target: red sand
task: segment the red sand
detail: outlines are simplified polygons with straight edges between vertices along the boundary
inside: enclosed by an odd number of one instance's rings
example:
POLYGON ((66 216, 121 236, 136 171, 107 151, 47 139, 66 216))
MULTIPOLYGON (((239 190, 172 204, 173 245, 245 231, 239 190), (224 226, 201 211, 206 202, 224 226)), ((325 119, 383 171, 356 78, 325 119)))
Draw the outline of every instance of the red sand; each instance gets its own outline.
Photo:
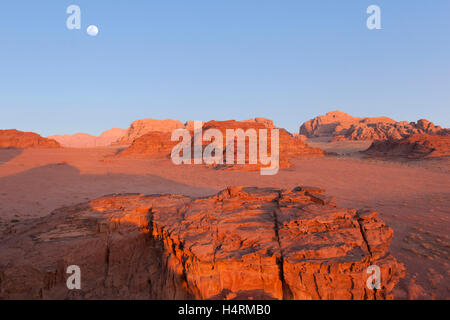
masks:
POLYGON ((213 194, 227 186, 238 185, 292 188, 298 185, 312 185, 324 188, 328 194, 336 196, 336 202, 341 206, 360 208, 370 207, 380 212, 382 219, 396 231, 391 246, 392 254, 405 264, 407 271, 406 276, 395 291, 396 299, 437 298, 448 299, 449 295, 450 195, 450 165, 448 160, 407 163, 366 160, 344 157, 327 157, 292 161, 292 168, 280 171, 276 176, 262 176, 257 172, 220 171, 200 166, 175 166, 168 160, 136 160, 113 157, 118 148, 110 148, 29 150, 0 150, 0 229, 7 228, 17 220, 22 220, 49 214, 53 209, 82 202, 110 193, 136 192, 149 194, 154 193, 178 193, 196 196, 213 194))

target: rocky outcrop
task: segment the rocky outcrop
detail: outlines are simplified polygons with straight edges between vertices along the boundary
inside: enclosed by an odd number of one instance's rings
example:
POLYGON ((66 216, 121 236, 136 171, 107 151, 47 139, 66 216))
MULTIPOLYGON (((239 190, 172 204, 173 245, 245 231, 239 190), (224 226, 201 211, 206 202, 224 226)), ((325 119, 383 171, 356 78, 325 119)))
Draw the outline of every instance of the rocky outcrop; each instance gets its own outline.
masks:
POLYGON ((300 128, 300 134, 307 136, 308 138, 317 137, 328 137, 342 135, 346 134, 352 126, 358 123, 368 124, 381 123, 395 123, 396 121, 387 117, 365 118, 354 117, 341 111, 333 111, 324 115, 316 117, 304 123, 300 128))
MULTIPOLYGON (((267 129, 267 155, 271 156, 271 130, 275 128, 273 124, 270 120, 262 118, 257 118, 253 120, 239 121, 232 120, 226 121, 210 121, 203 124, 202 128, 203 132, 210 129, 218 129, 222 134, 222 138, 221 147, 223 151, 223 159, 224 164, 218 165, 213 167, 230 170, 242 170, 247 171, 258 170, 264 166, 259 162, 256 164, 249 164, 249 141, 246 142, 245 155, 245 165, 234 164, 232 165, 226 164, 226 145, 227 147, 226 133, 227 129, 241 129, 245 132, 250 129, 254 129, 256 133, 256 139, 257 151, 259 152, 260 129, 267 129)), ((172 150, 178 143, 178 141, 171 141, 171 133, 165 132, 151 132, 134 140, 131 146, 119 153, 118 157, 139 158, 169 158, 172 150)), ((280 168, 290 168, 290 164, 289 159, 305 156, 323 156, 324 152, 321 149, 309 147, 301 138, 296 138, 284 129, 279 129, 279 144, 280 168)), ((194 128, 193 123, 188 122, 186 128, 190 128, 191 142, 191 155, 194 156, 194 128)), ((204 150, 212 141, 202 141, 202 149, 204 150)), ((234 147, 235 159, 237 159, 237 141, 235 140, 234 147)))
POLYGON ((204 198, 192 198, 180 195, 112 195, 82 204, 57 210, 47 217, 14 225, 0 240, 0 299, 107 299, 222 299, 228 297, 262 299, 391 299, 394 287, 405 270, 388 251, 393 232, 374 211, 338 208, 319 188, 298 187, 291 191, 269 188, 230 187, 216 195, 204 198), (66 268, 71 265, 78 265, 81 271, 81 290, 68 290, 66 286, 66 268), (381 287, 375 290, 369 289, 366 284, 368 278, 367 267, 377 265, 381 271, 381 287))
MULTIPOLYGON (((279 129, 279 158, 280 168, 289 168, 291 165, 289 159, 305 156, 323 156, 324 153, 321 149, 309 147, 305 142, 292 136, 289 132, 284 129, 279 129)), ((254 121, 250 120, 244 121, 210 121, 204 124, 203 130, 213 129, 217 129, 221 131, 223 136, 222 146, 223 150, 226 150, 226 129, 241 129, 246 132, 249 129, 255 129, 257 134, 257 146, 256 148, 259 154, 259 143, 261 139, 259 129, 267 129, 267 153, 270 157, 272 144, 271 137, 271 130, 275 127, 272 122, 268 122, 266 118, 265 121, 254 121)), ((258 164, 254 165, 249 165, 249 144, 247 141, 245 153, 245 165, 240 165, 239 164, 218 166, 228 169, 235 170, 258 170, 263 166, 258 160, 258 164)), ((237 157, 237 141, 235 141, 235 160, 237 157)), ((210 142, 204 142, 205 146, 210 142)))
POLYGON ((363 123, 359 123, 351 126, 349 130, 343 135, 335 136, 331 141, 361 140, 393 140, 406 138, 412 135, 422 134, 433 135, 450 135, 450 129, 444 129, 439 126, 435 126, 432 122, 422 119, 417 122, 406 122, 406 121, 394 123, 373 123, 369 124, 363 123))
POLYGON ((292 136, 296 139, 298 139, 306 143, 308 139, 305 135, 302 135, 298 133, 292 133, 292 136))
MULTIPOLYGON (((194 121, 188 121, 184 124, 177 120, 167 119, 163 120, 147 119, 143 119, 134 121, 124 135, 113 144, 120 145, 130 145, 138 138, 148 133, 154 132, 171 133, 175 130, 178 129, 184 128, 190 131, 194 131, 194 121)), ((251 123, 259 125, 262 125, 267 128, 274 128, 273 121, 269 119, 258 117, 260 118, 256 118, 242 121, 241 123, 251 123)))
POLYGON ((13 129, 9 130, 0 130, 0 148, 15 148, 19 149, 38 148, 61 148, 60 144, 54 140, 46 138, 44 138, 37 134, 32 132, 24 132, 13 129))
POLYGON ((119 153, 117 157, 134 158, 142 159, 147 158, 169 158, 172 150, 178 142, 174 141, 171 141, 171 133, 167 132, 163 132, 153 131, 135 139, 131 145, 119 153))
POLYGON ((80 148, 85 148, 98 147, 109 146, 121 138, 126 134, 127 130, 118 128, 114 128, 104 132, 99 136, 94 136, 89 134, 83 133, 79 133, 71 135, 56 135, 48 137, 49 139, 53 139, 60 143, 63 147, 80 148))
POLYGON ((369 156, 380 157, 387 157, 415 159, 436 158, 450 156, 450 135, 444 136, 435 135, 437 136, 417 134, 406 138, 397 140, 380 141, 376 141, 365 151, 363 153, 369 156))
MULTIPOLYGON (((268 129, 272 128, 276 128, 276 127, 273 122, 273 120, 261 117, 257 117, 251 119, 240 121, 231 120, 225 121, 215 121, 213 122, 230 123, 235 122, 240 123, 242 123, 251 124, 247 126, 252 128, 252 125, 259 128, 268 128, 268 129)), ((185 128, 190 131, 194 131, 194 121, 187 121, 185 125, 185 128)))
POLYGON ((450 134, 450 129, 444 129, 439 126, 435 126, 432 122, 424 119, 414 122, 397 122, 387 117, 367 118, 358 118, 339 111, 334 111, 322 116, 317 117, 303 124, 300 129, 300 133, 305 135, 310 138, 315 137, 331 137, 331 141, 364 140, 391 140, 404 138, 416 134, 442 135, 446 135, 450 134))
POLYGON ((184 124, 180 121, 169 119, 162 120, 150 119, 141 119, 133 122, 130 126, 125 135, 114 144, 121 145, 128 145, 133 144, 134 140, 148 133, 153 132, 160 132, 171 133, 175 130, 180 128, 184 128, 184 124))
POLYGON ((257 117, 257 118, 245 120, 242 122, 254 123, 261 124, 267 128, 276 128, 274 125, 273 120, 265 118, 259 117, 257 117))

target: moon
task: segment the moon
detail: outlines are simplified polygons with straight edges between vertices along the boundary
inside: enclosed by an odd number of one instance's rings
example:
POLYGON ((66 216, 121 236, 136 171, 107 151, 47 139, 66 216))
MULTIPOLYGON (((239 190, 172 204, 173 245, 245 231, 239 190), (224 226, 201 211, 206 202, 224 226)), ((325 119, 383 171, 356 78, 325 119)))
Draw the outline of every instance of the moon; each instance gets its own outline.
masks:
POLYGON ((97 35, 99 31, 97 26, 93 25, 89 25, 91 26, 88 26, 87 30, 87 34, 91 36, 95 36, 97 35))

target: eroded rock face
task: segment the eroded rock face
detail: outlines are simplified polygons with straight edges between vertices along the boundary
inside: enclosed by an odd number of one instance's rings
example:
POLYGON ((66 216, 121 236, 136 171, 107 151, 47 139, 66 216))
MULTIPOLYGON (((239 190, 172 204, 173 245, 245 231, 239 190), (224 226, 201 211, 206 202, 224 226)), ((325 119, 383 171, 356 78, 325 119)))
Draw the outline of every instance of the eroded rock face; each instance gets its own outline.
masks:
POLYGON ((450 133, 450 129, 444 129, 439 126, 435 126, 432 122, 422 119, 416 123, 414 122, 409 123, 405 121, 404 122, 390 123, 373 123, 369 124, 363 123, 359 123, 351 126, 349 130, 343 135, 335 136, 331 141, 360 140, 393 140, 406 138, 412 135, 449 135, 450 133))
POLYGON ((305 135, 310 138, 315 137, 332 137, 331 141, 362 140, 388 140, 401 139, 416 134, 443 135, 450 135, 450 129, 444 129, 439 126, 435 126, 432 122, 424 119, 414 122, 397 122, 387 117, 365 118, 354 117, 345 113, 338 111, 334 111, 322 116, 317 117, 303 124, 300 129, 300 133, 305 135))
POLYGON ((119 157, 136 158, 140 159, 147 158, 169 158, 172 150, 178 142, 174 141, 171 141, 171 133, 167 132, 163 132, 153 131, 135 139, 131 145, 122 151, 118 155, 119 157))
POLYGON ((49 139, 53 139, 60 143, 63 147, 80 148, 85 148, 98 147, 109 146, 125 135, 127 131, 126 129, 114 128, 104 132, 99 136, 94 136, 89 134, 83 133, 79 133, 71 135, 56 135, 48 137, 49 139))
POLYGON ((406 138, 397 140, 379 141, 375 141, 364 153, 369 156, 382 157, 394 157, 414 159, 434 158, 450 156, 450 135, 442 136, 437 135, 435 136, 423 134, 417 134, 406 138))
POLYGON ((83 204, 57 210, 47 217, 17 225, 0 239, 0 299, 24 298, 45 299, 81 298, 88 299, 115 298, 136 299, 221 299, 229 297, 263 299, 392 299, 392 290, 405 270, 387 250, 394 232, 380 220, 377 213, 369 210, 339 209, 319 188, 299 187, 291 191, 269 188, 230 187, 214 196, 195 199, 179 195, 155 195, 147 196, 135 194, 108 196, 83 204), (81 268, 82 290, 67 290, 65 269, 70 265, 77 265, 81 268), (381 288, 376 290, 367 289, 366 282, 369 276, 366 271, 371 264, 381 268, 381 288))
MULTIPOLYGON (((258 170, 266 165, 260 163, 258 159, 258 164, 249 164, 249 140, 246 141, 245 154, 245 164, 241 165, 237 164, 237 139, 234 143, 235 164, 231 165, 226 164, 226 150, 227 144, 226 133, 227 129, 241 129, 245 132, 250 129, 255 129, 256 133, 256 142, 257 156, 259 153, 260 129, 267 129, 267 155, 271 156, 271 130, 275 128, 271 120, 263 118, 250 119, 252 120, 240 121, 231 120, 227 121, 210 121, 202 124, 202 131, 203 133, 210 129, 216 129, 220 131, 223 139, 220 144, 223 152, 223 164, 214 167, 230 170, 242 170, 247 171, 258 170)), ((169 158, 173 148, 180 142, 171 140, 171 133, 167 132, 151 132, 141 137, 137 138, 130 146, 119 153, 119 157, 140 158, 169 158)), ((323 156, 324 152, 318 148, 313 148, 308 146, 303 139, 295 137, 283 129, 279 129, 279 144, 280 168, 290 168, 290 164, 289 159, 305 156, 323 156)), ((191 142, 191 159, 194 155, 194 128, 193 123, 188 122, 185 128, 190 128, 191 142)), ((212 141, 201 141, 203 151, 212 141)))
MULTIPOLYGON (((257 134, 257 144, 256 148, 259 155, 259 143, 261 139, 259 129, 267 129, 267 135, 265 136, 267 140, 267 154, 271 155, 272 142, 271 135, 272 129, 275 129, 272 122, 266 119, 258 120, 257 120, 237 121, 210 121, 204 124, 203 130, 213 129, 217 129, 221 131, 223 136, 222 146, 223 150, 226 150, 227 141, 226 140, 226 129, 241 129, 245 131, 249 129, 255 129, 257 134)), ((304 141, 293 136, 284 129, 279 129, 279 162, 280 168, 289 168, 291 165, 289 159, 305 156, 323 156, 324 153, 321 149, 309 147, 304 141)), ((236 164, 232 165, 228 165, 224 162, 224 168, 232 170, 258 170, 264 166, 258 160, 258 164, 254 165, 249 165, 249 143, 246 144, 245 165, 240 165, 236 164)), ((238 150, 237 149, 237 142, 235 139, 235 159, 237 159, 238 150)), ((204 142, 205 147, 210 142, 204 142)))
POLYGON ((252 119, 244 120, 244 122, 256 123, 264 125, 267 128, 276 128, 274 125, 273 120, 265 118, 259 117, 252 119))
POLYGON ((32 132, 24 132, 13 129, 9 130, 0 130, 0 148, 15 148, 19 149, 38 148, 61 148, 60 144, 54 140, 50 139, 44 138, 37 134, 32 132))
POLYGON ((366 118, 354 117, 341 111, 333 111, 324 115, 316 117, 304 123, 300 128, 300 134, 307 136, 308 138, 317 137, 326 137, 342 135, 346 134, 352 126, 359 123, 363 124, 386 123, 394 123, 397 121, 386 117, 366 118))
MULTIPOLYGON (((163 120, 147 119, 140 119, 142 120, 137 120, 132 123, 127 131, 123 135, 123 136, 114 143, 117 145, 129 145, 133 143, 136 139, 143 136, 148 133, 154 132, 171 133, 175 130, 184 128, 190 131, 194 131, 194 121, 188 121, 184 124, 177 120, 167 119, 163 120)), ((239 123, 249 123, 263 126, 267 128, 275 128, 272 120, 264 118, 259 117, 251 119, 242 121, 239 123)))
POLYGON ((177 120, 167 119, 163 120, 149 119, 142 119, 132 122, 125 135, 114 144, 121 145, 128 145, 133 144, 134 140, 148 133, 153 132, 158 132, 171 133, 175 130, 180 128, 184 128, 184 124, 177 120))

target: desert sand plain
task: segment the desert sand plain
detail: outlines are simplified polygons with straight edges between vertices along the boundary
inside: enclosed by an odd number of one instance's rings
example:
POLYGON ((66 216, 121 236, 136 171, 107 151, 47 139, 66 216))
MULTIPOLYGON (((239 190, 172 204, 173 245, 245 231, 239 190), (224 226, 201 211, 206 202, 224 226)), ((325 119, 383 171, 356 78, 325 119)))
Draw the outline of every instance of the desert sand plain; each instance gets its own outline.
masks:
MULTIPOLYGON (((369 220, 372 224, 363 231, 362 222, 356 222, 359 243, 343 231, 343 238, 337 233, 315 235, 302 227, 290 241, 294 253, 309 252, 298 261, 308 257, 313 260, 320 256, 324 240, 329 246, 325 254, 325 261, 332 261, 340 246, 347 246, 348 253, 359 252, 366 242, 369 256, 376 258, 374 251, 380 244, 383 256, 388 257, 387 245, 392 256, 405 266, 406 271, 389 296, 398 299, 448 299, 450 287, 449 277, 450 223, 450 131, 423 119, 416 122, 399 122, 385 117, 371 118, 357 118, 337 110, 306 122, 300 127, 299 135, 280 130, 280 171, 274 175, 262 176, 258 170, 253 171, 201 165, 174 165, 169 156, 174 143, 170 143, 170 132, 179 128, 191 128, 192 124, 168 119, 164 120, 143 119, 134 121, 128 130, 115 129, 100 137, 85 135, 55 136, 55 140, 45 139, 36 134, 8 130, 0 132, 0 236, 5 235, 5 257, 16 252, 16 241, 30 244, 29 249, 40 243, 30 240, 54 210, 64 207, 63 214, 77 211, 67 207, 89 202, 103 196, 135 193, 144 195, 159 194, 176 194, 192 197, 205 197, 214 195, 230 186, 264 187, 288 190, 289 203, 300 201, 320 201, 319 214, 312 221, 311 230, 338 230, 327 220, 321 220, 335 205, 307 193, 293 193, 298 186, 310 186, 324 189, 338 207, 357 209, 358 221, 369 220), (365 209, 378 211, 382 222, 363 214, 365 209), (85 148, 99 143, 110 144, 105 146, 85 148), (383 220, 394 232, 393 239, 391 229, 384 227, 383 220)), ((232 243, 241 239, 236 252, 246 252, 241 242, 260 236, 248 223, 252 218, 251 208, 246 205, 245 195, 238 207, 243 206, 242 216, 233 224, 232 243)), ((274 128, 273 122, 263 117, 242 121, 212 121, 204 124, 204 128, 274 128)), ((9 290, 23 292, 18 297, 30 296, 19 273, 9 266, 0 273, 0 285, 9 273, 9 290)), ((275 238, 266 238, 265 243, 277 242, 280 247, 288 242, 279 240, 278 225, 283 204, 279 202, 283 193, 279 193, 279 198, 270 200, 280 205, 275 209, 268 209, 275 238)), ((214 205, 202 210, 201 222, 206 217, 206 229, 195 229, 207 238, 213 233, 209 216, 215 214, 214 205)), ((331 294, 326 297, 354 298, 352 289, 359 290, 352 279, 343 296, 331 294)), ((308 216, 308 209, 301 209, 290 227, 293 231, 296 225, 308 216)), ((218 247, 212 246, 206 255, 206 262, 222 245, 224 240, 217 235, 218 247)), ((50 289, 55 283, 45 275, 44 288, 38 292, 38 298, 44 297, 42 290, 50 289)), ((397 281, 403 267, 394 263, 394 269, 386 269, 397 281)), ((224 261, 225 274, 242 274, 232 272, 230 259, 224 261)), ((282 261, 275 267, 272 260, 272 266, 279 270, 279 281, 284 281, 282 261)), ((276 273, 260 269, 255 273, 262 278, 276 273)), ((155 214, 142 207, 143 217, 153 219, 155 214)), ((219 204, 219 216, 227 216, 226 207, 219 204)), ((183 209, 176 209, 176 214, 181 214, 181 223, 186 222, 183 209)), ((330 220, 337 225, 343 221, 337 214, 330 220)), ((59 213, 55 215, 48 228, 54 228, 59 213)), ((106 248, 106 265, 109 266, 109 244, 106 248)), ((20 263, 21 259, 9 257, 11 263, 20 263)), ((308 290, 319 292, 316 282, 308 290)), ((164 278, 164 268, 154 273, 164 278)), ((329 281, 326 275, 322 284, 326 289, 329 281)), ((249 257, 257 250, 250 244, 249 257)), ((199 285, 208 287, 208 281, 201 280, 199 285)), ((256 197, 256 207, 261 206, 261 198, 256 197)), ((284 288, 276 294, 285 298, 284 288)), ((196 297, 212 297, 208 294, 196 294, 196 297)), ((132 278, 136 272, 125 271, 132 278)), ((103 203, 100 213, 109 206, 103 203)), ((267 256, 274 257, 274 253, 270 250, 267 256)), ((231 199, 235 192, 228 190, 231 199)), ((35 285, 39 288, 42 284, 39 280, 35 285)), ((148 252, 148 246, 143 246, 143 251, 148 252)), ((361 290, 356 297, 363 298, 361 290)), ((27 263, 28 255, 21 258, 27 263)), ((225 281, 219 276, 218 281, 225 281)))
POLYGON ((4 230, 26 220, 48 215, 54 209, 80 203, 111 193, 180 194, 191 196, 212 195, 229 186, 248 186, 292 188, 302 184, 324 188, 328 195, 334 196, 337 204, 342 207, 357 208, 372 208, 379 212, 381 217, 395 232, 390 248, 391 253, 406 266, 406 274, 394 290, 395 299, 448 299, 450 287, 449 277, 450 219, 450 163, 449 159, 412 161, 408 162, 366 159, 357 152, 366 149, 370 142, 364 141, 348 141, 328 142, 324 139, 312 139, 309 144, 339 154, 317 158, 301 158, 292 160, 292 166, 273 176, 261 176, 258 171, 248 172, 215 170, 204 166, 186 165, 176 166, 168 159, 130 159, 114 157, 122 147, 39 149, 0 149, 0 228, 4 230))

